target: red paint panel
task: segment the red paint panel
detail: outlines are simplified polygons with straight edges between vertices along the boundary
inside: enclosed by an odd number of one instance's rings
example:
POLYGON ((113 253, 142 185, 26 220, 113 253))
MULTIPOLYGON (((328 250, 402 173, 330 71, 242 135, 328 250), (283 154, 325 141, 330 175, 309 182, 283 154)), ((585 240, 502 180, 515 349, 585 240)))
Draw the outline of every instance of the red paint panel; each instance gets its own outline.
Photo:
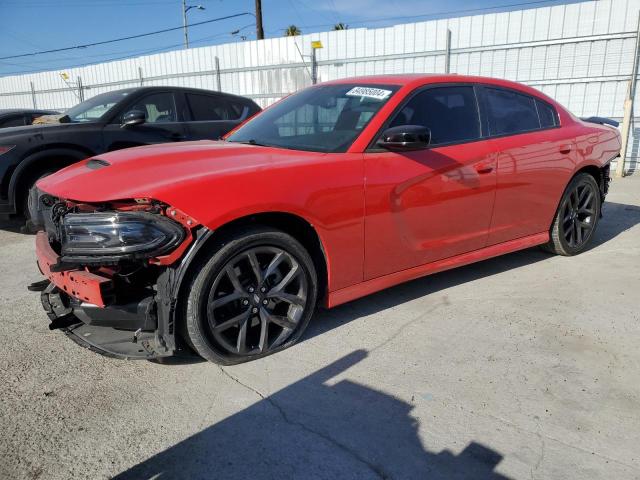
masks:
POLYGON ((497 184, 495 205, 488 242, 491 245, 532 234, 549 229, 565 187, 572 176, 575 168, 574 149, 574 137, 566 134, 574 129, 555 128, 543 131, 510 136, 492 140, 493 148, 498 152, 497 167, 497 184))
POLYGON ((36 237, 36 252, 38 265, 43 274, 54 284, 69 295, 82 301, 90 303, 101 307, 105 307, 105 301, 102 293, 111 286, 111 279, 83 270, 73 270, 61 272, 52 272, 50 267, 58 262, 58 256, 50 246, 47 236, 45 232, 39 232, 36 237))
POLYGON ((485 247, 494 201, 496 177, 494 153, 486 140, 470 143, 412 152, 395 153, 391 152, 365 154, 366 189, 365 252, 365 280, 485 247))
POLYGON ((472 252, 408 269, 366 281, 356 285, 330 293, 328 299, 328 307, 330 308, 390 287, 420 277, 487 259, 545 243, 550 239, 547 231, 538 234, 485 248, 472 252))

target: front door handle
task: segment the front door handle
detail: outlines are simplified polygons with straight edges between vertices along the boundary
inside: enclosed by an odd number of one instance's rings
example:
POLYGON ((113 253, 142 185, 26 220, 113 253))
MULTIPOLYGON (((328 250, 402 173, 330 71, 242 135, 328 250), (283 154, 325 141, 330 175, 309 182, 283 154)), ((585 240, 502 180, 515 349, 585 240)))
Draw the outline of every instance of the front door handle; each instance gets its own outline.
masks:
POLYGON ((172 133, 170 136, 171 139, 175 141, 180 141, 186 139, 186 136, 180 133, 172 133))

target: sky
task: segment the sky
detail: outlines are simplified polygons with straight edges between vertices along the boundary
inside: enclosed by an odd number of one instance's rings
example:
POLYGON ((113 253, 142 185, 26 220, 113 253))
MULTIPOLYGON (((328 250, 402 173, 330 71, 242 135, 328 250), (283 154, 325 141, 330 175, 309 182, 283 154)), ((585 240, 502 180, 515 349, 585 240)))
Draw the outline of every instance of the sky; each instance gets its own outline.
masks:
MULTIPOLYGON (((82 45, 182 26, 182 0, 0 0, 0 76, 47 70, 58 70, 72 67, 182 48, 183 34, 182 29, 141 38, 60 52, 14 58, 3 58, 17 55, 82 45)), ((378 27, 421 20, 551 5, 570 2, 555 0, 385 0, 262 0, 264 32, 266 37, 282 36, 287 26, 294 24, 304 33, 331 30, 335 24, 340 22, 352 27, 378 27)), ((241 16, 189 28, 190 43, 193 47, 255 39, 255 17, 250 15, 241 16)), ((191 9, 188 13, 188 24, 255 11, 255 0, 188 0, 187 5, 203 5, 204 10, 191 9)))

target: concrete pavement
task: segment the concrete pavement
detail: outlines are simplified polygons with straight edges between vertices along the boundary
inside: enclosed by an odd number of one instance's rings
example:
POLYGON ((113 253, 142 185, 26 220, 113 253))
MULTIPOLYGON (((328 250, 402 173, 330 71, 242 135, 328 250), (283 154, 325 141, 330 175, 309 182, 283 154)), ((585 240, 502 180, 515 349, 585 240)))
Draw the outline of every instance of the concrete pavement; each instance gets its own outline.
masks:
POLYGON ((640 176, 614 181, 593 248, 576 258, 557 257, 532 249, 418 280, 319 314, 299 345, 261 361, 223 369, 205 362, 164 364, 107 359, 77 346, 59 332, 50 332, 37 295, 26 291, 26 285, 40 278, 34 263, 33 238, 4 223, 0 232, 0 479, 146 478, 233 479, 505 478, 550 479, 640 478, 640 176))

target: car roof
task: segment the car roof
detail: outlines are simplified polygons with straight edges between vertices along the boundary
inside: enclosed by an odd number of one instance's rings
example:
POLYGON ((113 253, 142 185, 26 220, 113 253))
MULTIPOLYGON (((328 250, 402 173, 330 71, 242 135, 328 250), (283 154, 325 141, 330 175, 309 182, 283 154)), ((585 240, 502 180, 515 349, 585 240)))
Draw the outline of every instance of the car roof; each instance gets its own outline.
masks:
POLYGON ((44 109, 38 109, 18 108, 13 109, 0 109, 0 115, 20 113, 41 113, 45 114, 50 113, 60 113, 54 110, 44 109))
POLYGON ((108 91, 104 93, 122 92, 137 93, 149 93, 159 91, 178 91, 198 93, 212 95, 219 95, 237 98, 246 101, 252 101, 250 98, 221 91, 203 89, 187 87, 171 86, 144 86, 140 87, 134 87, 108 91))
POLYGON ((453 74, 390 74, 386 75, 381 75, 363 76, 339 79, 322 83, 321 85, 334 84, 352 84, 375 85, 394 85, 405 86, 411 89, 424 85, 440 83, 469 83, 491 85, 517 90, 527 94, 536 96, 542 98, 555 104, 555 101, 543 93, 533 88, 523 84, 508 80, 488 77, 453 74))

